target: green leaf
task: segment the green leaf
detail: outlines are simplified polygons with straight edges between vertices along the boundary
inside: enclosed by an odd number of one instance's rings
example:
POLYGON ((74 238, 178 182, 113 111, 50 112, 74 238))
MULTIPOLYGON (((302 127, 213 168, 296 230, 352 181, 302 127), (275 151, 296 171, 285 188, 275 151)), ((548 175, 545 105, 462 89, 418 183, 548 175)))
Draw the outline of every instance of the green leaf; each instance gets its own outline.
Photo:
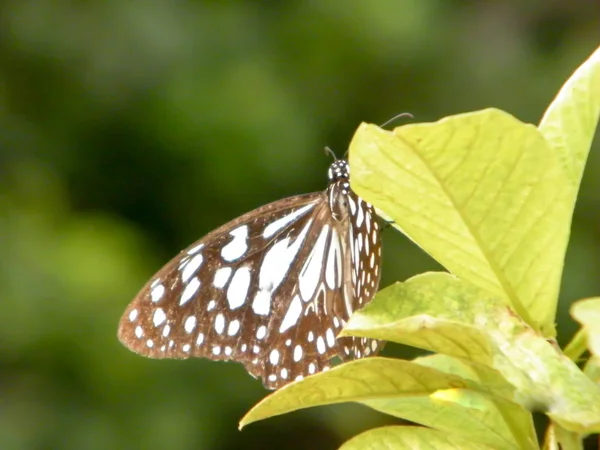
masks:
POLYGON ((592 356, 586 363, 584 368, 584 372, 595 384, 600 385, 600 356, 592 356))
POLYGON ((587 341, 587 347, 593 355, 600 356, 600 297, 597 297, 578 301, 571 306, 571 314, 583 327, 587 341))
POLYGON ((339 450, 350 450, 411 449, 419 448, 425 450, 451 449, 452 450, 460 449, 465 450, 490 450, 493 448, 481 444, 475 443, 455 435, 440 432, 429 428, 408 426, 388 426, 367 431, 347 441, 339 450))
POLYGON ((547 110, 539 126, 540 130, 557 155, 573 188, 573 203, 581 180, 591 144, 600 114, 600 46, 575 72, 563 86, 554 100, 547 110))
POLYGON ((424 365, 428 367, 434 368, 444 373, 456 375, 477 385, 477 390, 487 392, 494 395, 508 399, 514 399, 514 386, 510 385, 504 377, 496 370, 490 367, 471 361, 463 359, 459 359, 441 354, 436 354, 414 359, 413 363, 424 365))
POLYGON ((563 353, 573 361, 578 361, 583 353, 587 350, 586 343, 587 345, 587 337, 584 329, 579 329, 568 344, 567 344, 563 350, 563 353))
POLYGON ((394 341, 476 361, 489 366, 499 372, 515 389, 515 401, 529 408, 543 410, 559 424, 569 431, 590 433, 600 431, 600 388, 590 381, 575 364, 561 353, 553 341, 549 341, 526 324, 499 300, 479 289, 462 282, 450 274, 440 273, 428 273, 382 290, 371 303, 353 315, 342 333, 394 341), (474 341, 474 336, 479 336, 480 341, 474 341))
POLYGON ((554 335, 554 319, 564 256, 568 238, 572 206, 569 182, 554 152, 535 126, 523 124, 509 114, 493 109, 449 117, 436 123, 402 126, 389 133, 373 125, 361 124, 350 145, 351 182, 353 190, 393 219, 396 226, 454 274, 509 303, 526 322, 546 335, 554 335))
MULTIPOLYGON (((351 401, 362 403, 381 412, 461 435, 475 442, 479 442, 503 449, 530 448, 529 443, 535 436, 530 414, 521 406, 507 400, 474 391, 480 389, 484 390, 489 388, 453 374, 444 373, 426 365, 422 359, 419 364, 402 360, 373 357, 351 362, 286 386, 270 395, 253 408, 240 422, 240 428, 255 421, 307 407, 351 401)), ((429 359, 428 363, 448 368, 451 362, 429 359)))
POLYGON ((435 392, 428 396, 374 399, 361 402, 379 411, 428 426, 450 434, 455 434, 475 442, 491 446, 496 449, 537 449, 537 440, 531 414, 518 404, 503 399, 466 389, 448 389, 435 392))
POLYGON ((381 397, 389 398, 426 396, 438 390, 467 386, 466 381, 455 375, 445 374, 434 369, 402 360, 373 357, 351 362, 335 367, 328 371, 311 376, 299 382, 292 383, 276 391, 257 404, 240 422, 240 428, 250 423, 270 417, 309 407, 351 401, 364 401, 381 397))
POLYGON ((340 336, 362 336, 400 343, 432 351, 491 365, 494 357, 488 336, 483 328, 479 326, 478 320, 486 321, 491 314, 492 306, 503 304, 489 295, 482 302, 482 291, 476 288, 469 289, 452 275, 444 273, 426 273, 412 278, 403 283, 397 283, 384 289, 378 293, 375 300, 353 314, 340 336))

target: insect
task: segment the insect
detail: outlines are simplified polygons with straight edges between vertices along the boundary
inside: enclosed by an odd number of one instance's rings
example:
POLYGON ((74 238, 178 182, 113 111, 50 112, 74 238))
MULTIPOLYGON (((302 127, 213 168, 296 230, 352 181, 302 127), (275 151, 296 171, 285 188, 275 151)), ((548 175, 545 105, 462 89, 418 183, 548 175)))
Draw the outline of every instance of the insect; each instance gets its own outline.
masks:
POLYGON ((381 345, 378 341, 365 338, 347 337, 336 338, 352 313, 370 301, 376 293, 380 278, 381 253, 380 228, 373 207, 351 191, 349 181, 349 164, 344 160, 335 160, 328 170, 329 185, 325 191, 290 197, 265 205, 220 227, 182 251, 149 280, 129 305, 120 320, 118 338, 130 350, 151 358, 176 358, 203 357, 215 360, 232 360, 242 363, 250 374, 261 379, 267 389, 276 389, 290 382, 330 368, 332 357, 350 360, 375 354, 381 345))

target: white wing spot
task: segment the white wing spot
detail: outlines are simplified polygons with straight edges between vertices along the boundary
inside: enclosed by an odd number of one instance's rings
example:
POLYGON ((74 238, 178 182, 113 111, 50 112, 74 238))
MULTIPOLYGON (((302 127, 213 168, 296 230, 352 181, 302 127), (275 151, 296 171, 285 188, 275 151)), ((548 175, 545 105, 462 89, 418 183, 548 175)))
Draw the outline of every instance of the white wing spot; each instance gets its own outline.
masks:
POLYGON ((215 273, 213 283, 214 287, 221 289, 225 286, 230 277, 232 270, 230 267, 225 267, 218 269, 215 273))
POLYGON ((178 270, 182 270, 188 263, 190 260, 190 256, 184 256, 181 260, 179 266, 178 265, 178 270))
POLYGON ((196 317, 192 315, 187 318, 184 324, 184 328, 186 332, 186 333, 191 334, 193 331, 196 325, 197 321, 196 317))
POLYGON ((282 379, 287 379, 288 377, 288 372, 286 368, 282 368, 280 374, 282 379))
POLYGON ((298 285, 303 301, 309 301, 312 297, 317 287, 320 277, 324 256, 325 247, 329 233, 329 225, 326 224, 321 231, 319 236, 299 275, 298 285))
POLYGON ((296 345, 294 349, 293 358, 295 362, 299 362, 303 355, 303 351, 301 346, 300 345, 296 345))
POLYGON ((282 229, 289 224, 312 208, 316 205, 314 203, 305 206, 273 222, 266 227, 263 232, 263 236, 266 240, 278 231, 282 229))
POLYGON ((351 196, 348 196, 348 201, 351 213, 353 216, 356 212, 356 204, 354 200, 351 196))
POLYGON ((163 329, 162 335, 164 336, 162 337, 168 337, 169 334, 171 329, 170 325, 166 324, 163 329))
POLYGON ((289 347, 290 345, 291 347, 291 341, 292 343, 291 339, 287 339, 285 342, 285 345, 289 347))
POLYGON ((184 266, 181 276, 183 283, 187 282, 190 277, 194 274, 203 262, 203 258, 202 254, 198 254, 191 259, 189 263, 184 266))
POLYGON ((334 325, 337 329, 340 325, 340 323, 337 317, 335 315, 333 318, 334 325))
POLYGON ((244 225, 230 232, 230 234, 234 239, 221 249, 221 254, 222 258, 229 262, 231 262, 239 258, 244 255, 248 247, 247 241, 248 235, 248 225, 244 225))
POLYGON ((213 354, 215 355, 219 355, 221 352, 221 347, 219 346, 214 346, 212 350, 213 354))
POLYGON ((236 319, 230 322, 228 329, 228 334, 229 336, 233 336, 237 334, 240 328, 240 321, 236 319))
POLYGON ((224 314, 218 314, 215 319, 214 325, 215 329, 215 330, 218 334, 222 334, 224 330, 225 326, 225 319, 223 315, 224 314))
POLYGON ((309 370, 309 374, 314 374, 316 370, 316 367, 314 363, 310 363, 308 368, 309 370))
POLYGON ((141 326, 137 326, 135 329, 135 334, 137 338, 142 338, 144 334, 143 330, 141 326))
POLYGON ((258 353, 260 352, 260 348, 256 345, 253 346, 253 351, 254 353, 258 353))
POLYGON ((146 343, 146 344, 148 348, 152 348, 154 345, 154 344, 153 340, 149 339, 148 339, 146 343))
POLYGON ((296 324, 302 312, 302 306, 300 298, 297 294, 292 301, 280 326, 279 331, 281 334, 296 324))
POLYGON ((211 299, 207 305, 207 311, 209 311, 213 310, 216 306, 216 301, 211 299))
POLYGON ((255 313, 259 315, 268 315, 270 310, 271 302, 271 297, 270 292, 259 291, 254 298, 252 305, 252 308, 255 313))
POLYGON ((265 315, 269 314, 273 292, 277 289, 284 279, 305 239, 312 224, 312 217, 307 223, 291 245, 289 237, 281 240, 275 243, 264 256, 260 269, 259 276, 259 288, 253 302, 253 309, 256 314, 265 315))
POLYGON ((224 352, 226 356, 230 356, 232 353, 232 348, 228 346, 226 346, 224 352))
POLYGON ((274 365, 278 364, 280 355, 278 350, 274 349, 275 350, 272 350, 269 356, 269 360, 272 365, 274 365))
POLYGON ((307 338, 308 342, 312 342, 314 339, 314 335, 312 331, 309 331, 308 336, 307 338))
POLYGON ((165 287, 161 284, 158 284, 158 285, 151 289, 151 298, 152 302, 156 302, 160 301, 163 296, 165 291, 165 287))
POLYGON ((257 339, 262 340, 266 335, 266 326, 263 325, 259 327, 256 333, 256 335, 257 339))
POLYGON ((172 348, 176 345, 175 344, 174 340, 170 340, 168 344, 168 348, 172 348))
POLYGON ((245 266, 236 270, 235 274, 234 274, 227 291, 227 300, 228 300, 230 309, 234 309, 238 308, 244 304, 246 299, 247 294, 251 279, 250 267, 245 266))
POLYGON ((166 315, 163 310, 162 308, 157 308, 153 316, 153 323, 155 327, 157 327, 163 323, 166 319, 166 315))
POLYGON ((328 286, 331 290, 341 287, 341 272, 342 270, 341 253, 339 237, 336 231, 332 230, 331 244, 330 244, 326 263, 325 278, 328 286))
POLYGON ((182 346, 182 350, 187 353, 188 352, 191 350, 191 345, 189 344, 185 344, 182 346))
POLYGON ((273 381, 272 382, 276 381, 277 376, 274 374, 272 374, 268 376, 269 381, 273 381))
POLYGON ((202 243, 195 246, 189 250, 188 250, 187 254, 190 255, 192 255, 196 253, 204 247, 204 243, 203 245, 202 243))
POLYGON ((241 351, 244 352, 246 352, 247 348, 247 344, 243 344, 241 347, 241 351))
POLYGON ((357 227, 360 227, 362 224, 364 218, 363 207, 363 206, 360 201, 357 208, 356 223, 357 227))
POLYGON ((194 276, 189 282, 183 292, 180 300, 179 305, 182 305, 189 301, 192 297, 197 291, 200 286, 200 282, 198 278, 194 276))
POLYGON ((298 375, 297 377, 296 375, 295 381, 300 381, 304 379, 304 376, 302 375, 298 375))
POLYGON ((317 351, 321 354, 324 354, 326 350, 325 344, 324 340, 322 336, 319 336, 317 339, 317 344, 316 342, 317 347, 317 351))
POLYGON ((129 314, 128 319, 129 317, 130 322, 134 322, 136 319, 138 315, 138 310, 136 309, 132 309, 129 314))
POLYGON ((335 344, 335 337, 332 329, 330 328, 328 328, 326 332, 326 336, 327 344, 330 348, 334 346, 335 344))
POLYGON ((371 348, 374 353, 377 349, 377 341, 373 340, 371 343, 371 348))
POLYGON ((204 335, 203 333, 199 333, 197 338, 196 341, 196 345, 199 346, 203 343, 204 339, 204 335))

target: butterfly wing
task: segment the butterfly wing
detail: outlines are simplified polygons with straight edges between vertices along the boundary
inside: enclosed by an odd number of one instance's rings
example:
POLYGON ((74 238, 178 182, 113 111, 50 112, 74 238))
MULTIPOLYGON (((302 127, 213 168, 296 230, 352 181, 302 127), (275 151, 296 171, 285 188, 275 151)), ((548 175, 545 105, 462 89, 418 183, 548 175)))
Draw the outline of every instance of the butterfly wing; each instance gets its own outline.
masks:
MULTIPOLYGON (((369 262, 379 263, 381 254, 378 225, 363 223, 367 219, 377 222, 371 207, 348 190, 349 200, 349 209, 342 219, 335 219, 332 215, 331 204, 321 210, 315 219, 318 224, 325 224, 316 228, 311 236, 311 244, 295 262, 290 274, 296 281, 287 295, 291 301, 277 303, 280 309, 274 317, 284 318, 270 326, 272 346, 264 361, 265 386, 275 389, 290 379, 296 379, 329 369, 332 358, 337 356, 345 360, 360 358, 377 352, 381 347, 379 342, 371 339, 351 337, 336 338, 352 313, 372 299, 379 284, 379 271, 369 267, 369 262), (368 233, 374 245, 353 245, 358 235, 368 233), (358 223, 352 211, 357 207, 362 208, 363 217, 358 223), (363 268, 372 273, 363 277, 357 267, 363 268)), ((332 189, 339 195, 342 187, 333 185, 332 189)))
POLYGON ((377 289, 380 251, 377 227, 372 211, 345 186, 344 198, 350 193, 348 211, 341 217, 334 217, 330 193, 341 192, 337 184, 324 192, 292 197, 272 203, 246 214, 214 231, 184 250, 160 270, 142 289, 125 311, 119 326, 118 337, 124 345, 136 353, 153 358, 177 358, 204 357, 216 360, 232 360, 242 363, 253 376, 261 378, 267 388, 277 388, 291 381, 329 368, 330 360, 335 356, 350 359, 365 356, 377 350, 377 342, 360 338, 335 338, 354 310, 370 300, 377 289), (368 234, 374 244, 364 244, 368 234), (359 204, 363 215, 359 221, 359 204), (367 226, 365 219, 373 220, 367 226))
MULTIPOLYGON (((345 259, 346 265, 344 273, 349 279, 347 283, 351 286, 352 298, 345 297, 352 306, 348 308, 352 311, 362 308, 374 297, 379 285, 381 273, 381 246, 380 229, 374 209, 371 205, 350 191, 348 197, 349 222, 348 227, 347 245, 350 257, 345 259)), ((383 342, 367 338, 345 337, 338 340, 343 349, 341 356, 343 360, 359 358, 377 353, 383 346, 383 342)))
MULTIPOLYGON (((262 257, 282 239, 281 234, 288 235, 299 245, 278 258, 280 265, 285 258, 293 258, 302 245, 306 245, 306 224, 313 222, 314 211, 322 201, 322 193, 314 193, 285 199, 266 205, 242 216, 222 226, 182 251, 161 269, 140 291, 127 308, 120 321, 118 337, 125 346, 135 352, 153 358, 187 358, 191 356, 204 356, 213 359, 228 359, 224 349, 226 345, 240 339, 241 332, 233 333, 239 320, 240 331, 243 323, 250 323, 253 316, 264 315, 253 313, 252 282, 260 282, 261 274, 274 267, 273 252, 264 265, 262 257), (212 346, 212 342, 222 342, 221 352, 212 346), (227 315, 227 324, 222 325, 223 315, 227 315)), ((277 290, 286 274, 281 271, 272 275, 272 290, 277 290)), ((254 306, 260 313, 269 305, 259 299, 254 306)))

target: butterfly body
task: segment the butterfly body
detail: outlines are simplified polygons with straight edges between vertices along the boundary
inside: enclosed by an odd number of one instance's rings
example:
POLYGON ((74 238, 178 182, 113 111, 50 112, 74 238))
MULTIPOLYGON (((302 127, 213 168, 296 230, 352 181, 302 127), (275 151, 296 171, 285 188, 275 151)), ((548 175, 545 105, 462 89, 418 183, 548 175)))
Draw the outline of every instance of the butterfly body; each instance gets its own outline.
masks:
POLYGON ((349 169, 346 161, 336 160, 329 169, 330 183, 326 191, 286 198, 258 208, 222 226, 182 251, 159 271, 141 290, 125 311, 119 326, 118 337, 125 346, 134 352, 153 358, 177 358, 204 357, 215 360, 233 360, 242 363, 250 374, 261 379, 267 388, 278 388, 294 380, 328 369, 332 358, 353 359, 376 353, 379 342, 364 338, 336 337, 352 313, 371 300, 379 285, 381 248, 378 223, 372 207, 351 191, 349 183, 349 169))

